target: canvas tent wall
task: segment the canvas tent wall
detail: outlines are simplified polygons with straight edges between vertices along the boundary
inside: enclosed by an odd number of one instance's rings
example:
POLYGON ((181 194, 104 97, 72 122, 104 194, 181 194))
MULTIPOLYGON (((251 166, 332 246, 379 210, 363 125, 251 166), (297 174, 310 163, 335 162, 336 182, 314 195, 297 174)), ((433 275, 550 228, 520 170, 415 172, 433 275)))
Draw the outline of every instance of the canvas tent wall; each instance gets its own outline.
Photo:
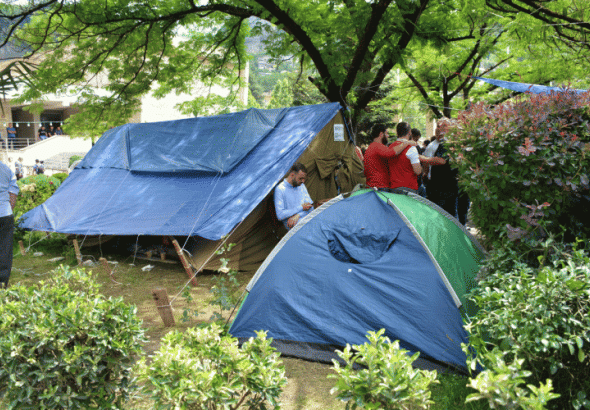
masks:
MULTIPOLYGON (((233 114, 154 123, 129 124, 107 131, 59 188, 44 204, 23 215, 19 223, 24 229, 84 235, 129 235, 199 237, 203 248, 211 245, 205 241, 218 241, 239 226, 232 239, 242 243, 234 252, 243 252, 264 224, 246 219, 250 215, 265 215, 271 207, 264 204, 264 200, 292 165, 319 134, 329 138, 330 132, 323 130, 342 123, 339 103, 268 110, 251 109, 233 114)), ((325 140, 323 149, 318 148, 313 152, 321 158, 339 157, 345 163, 350 163, 353 149, 344 126, 344 141, 330 142, 325 140)), ((191 252, 198 262, 202 256, 191 252)), ((354 184, 356 177, 351 172, 350 177, 354 184)), ((240 255, 234 255, 238 265, 240 255)), ((262 250, 257 257, 263 259, 262 250)), ((215 268, 211 260, 208 267, 215 268)), ((332 177, 324 172, 323 177, 332 177)))
POLYGON ((461 369, 465 369, 465 357, 460 345, 468 340, 462 321, 474 308, 466 303, 465 294, 476 285, 475 276, 484 253, 482 248, 457 220, 429 201, 414 194, 400 194, 365 190, 346 198, 338 197, 313 212, 285 236, 261 266, 247 288, 248 293, 230 329, 232 335, 244 340, 254 335, 254 330, 266 330, 278 350, 284 354, 314 360, 327 362, 336 357, 333 350, 349 344, 363 344, 367 331, 385 328, 387 336, 392 340, 399 339, 403 347, 411 351, 420 351, 422 360, 446 364, 461 369))

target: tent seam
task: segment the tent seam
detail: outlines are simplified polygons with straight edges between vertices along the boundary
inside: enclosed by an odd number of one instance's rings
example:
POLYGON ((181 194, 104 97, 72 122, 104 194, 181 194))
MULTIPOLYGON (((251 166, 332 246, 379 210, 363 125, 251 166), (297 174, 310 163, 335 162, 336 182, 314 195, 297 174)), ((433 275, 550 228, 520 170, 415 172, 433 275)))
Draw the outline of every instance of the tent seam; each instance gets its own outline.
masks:
POLYGON ((387 204, 391 206, 402 219, 410 229, 415 237, 419 242, 427 253, 433 264, 435 268, 439 274, 457 307, 457 308, 461 308, 462 304, 456 293, 453 288, 445 274, 432 253, 414 226, 398 207, 392 202, 390 198, 387 198, 387 204))

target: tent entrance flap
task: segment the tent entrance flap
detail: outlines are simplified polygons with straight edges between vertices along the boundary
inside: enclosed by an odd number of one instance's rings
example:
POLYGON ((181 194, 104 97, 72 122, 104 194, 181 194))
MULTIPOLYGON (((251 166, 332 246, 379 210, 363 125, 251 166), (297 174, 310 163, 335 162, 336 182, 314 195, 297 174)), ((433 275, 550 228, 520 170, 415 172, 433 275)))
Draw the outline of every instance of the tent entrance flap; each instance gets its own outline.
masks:
POLYGON ((333 256, 340 261, 358 264, 374 262, 382 257, 393 245, 400 231, 400 228, 378 232, 369 232, 362 228, 354 232, 346 231, 344 232, 337 229, 326 232, 326 236, 328 240, 328 246, 333 256))

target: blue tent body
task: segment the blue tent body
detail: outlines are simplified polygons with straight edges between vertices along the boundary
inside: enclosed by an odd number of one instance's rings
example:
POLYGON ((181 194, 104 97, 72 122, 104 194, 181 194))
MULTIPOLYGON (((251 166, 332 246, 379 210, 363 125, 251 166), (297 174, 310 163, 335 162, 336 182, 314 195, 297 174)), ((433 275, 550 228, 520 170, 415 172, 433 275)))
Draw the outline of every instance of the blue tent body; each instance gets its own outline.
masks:
POLYGON ((336 357, 333 350, 349 344, 365 344, 367 331, 385 328, 387 336, 392 340, 399 339, 402 347, 414 352, 421 351, 421 358, 465 369, 465 356, 460 345, 467 342, 467 335, 463 326, 464 296, 475 284, 475 276, 484 251, 455 219, 429 201, 412 194, 404 195, 369 191, 345 199, 338 197, 316 210, 287 234, 263 263, 247 288, 248 293, 230 329, 230 333, 241 340, 254 336, 256 330, 266 330, 281 353, 311 360, 328 361, 336 357))
MULTIPOLYGON (((529 92, 534 94, 558 92, 563 92, 565 89, 561 87, 554 87, 532 84, 515 82, 492 79, 480 77, 473 77, 477 79, 499 87, 522 93, 529 92)), ((582 93, 588 90, 576 89, 567 89, 568 91, 578 93, 582 93)))
POLYGON ((25 229, 86 235, 166 235, 197 236, 211 240, 220 239, 246 218, 261 201, 267 196, 322 128, 334 118, 340 109, 338 102, 318 105, 269 110, 252 109, 225 115, 155 123, 129 124, 107 131, 52 196, 42 205, 25 214, 19 225, 25 229))

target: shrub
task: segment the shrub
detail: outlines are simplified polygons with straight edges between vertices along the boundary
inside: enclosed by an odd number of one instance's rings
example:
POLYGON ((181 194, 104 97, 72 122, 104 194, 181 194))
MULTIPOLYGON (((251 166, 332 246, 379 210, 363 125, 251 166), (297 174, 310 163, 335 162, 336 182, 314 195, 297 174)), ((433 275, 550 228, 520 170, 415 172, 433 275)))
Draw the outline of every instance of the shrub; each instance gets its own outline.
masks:
POLYGON ((185 333, 174 331, 167 334, 162 340, 162 344, 149 366, 144 361, 142 365, 141 377, 146 383, 146 389, 152 396, 158 409, 236 409, 240 408, 255 409, 266 409, 268 405, 279 407, 278 400, 286 380, 282 364, 279 360, 279 355, 270 345, 272 340, 266 338, 266 332, 257 332, 257 338, 251 338, 240 348, 236 339, 222 333, 222 328, 217 323, 205 327, 188 329, 185 333))
POLYGON ((502 104, 492 109, 483 104, 477 104, 469 111, 460 114, 456 120, 441 125, 449 140, 451 155, 459 171, 459 184, 472 200, 472 220, 491 243, 503 236, 510 235, 513 240, 528 235, 543 237, 545 228, 554 233, 564 230, 574 237, 590 237, 590 226, 587 213, 583 210, 589 191, 590 157, 590 93, 579 95, 573 93, 563 92, 549 95, 527 95, 515 101, 502 104), (547 223, 543 228, 538 223, 542 218, 547 223))
POLYGON ((74 155, 69 158, 69 164, 68 166, 70 167, 77 161, 82 159, 83 157, 78 155, 74 155))
POLYGON ((389 338, 383 336, 384 328, 377 332, 369 331, 367 337, 370 342, 362 345, 347 345, 343 351, 337 351, 340 358, 345 361, 345 366, 341 367, 340 363, 333 359, 335 375, 327 376, 338 379, 336 385, 330 392, 337 393, 337 397, 346 403, 346 409, 364 408, 369 409, 407 409, 428 408, 432 404, 430 388, 431 383, 437 383, 436 379, 437 375, 436 371, 426 371, 412 368, 412 363, 418 358, 419 352, 409 357, 407 351, 399 348, 399 340, 391 343, 389 338), (354 370, 361 365, 362 369, 354 370))
POLYGON ((471 378, 468 386, 479 392, 471 394, 466 398, 466 403, 483 399, 487 400, 490 408, 510 409, 517 408, 536 410, 544 410, 547 403, 560 395, 552 393, 552 381, 548 378, 545 384, 541 383, 538 388, 530 384, 525 387, 520 386, 525 383, 526 378, 530 376, 532 372, 520 370, 524 360, 515 358, 511 364, 504 361, 504 355, 496 349, 485 353, 488 368, 484 371, 479 373, 475 378, 471 378))
POLYGON ((14 212, 17 221, 22 215, 45 202, 56 190, 60 186, 61 182, 58 178, 41 174, 39 175, 32 175, 18 181, 20 192, 18 196, 16 206, 14 212))
POLYGON ((590 381, 587 376, 590 372, 590 259, 587 254, 573 246, 570 255, 562 255, 562 259, 536 269, 522 263, 516 263, 514 269, 506 273, 501 271, 492 272, 480 282, 479 286, 470 297, 479 307, 478 313, 466 327, 470 334, 470 344, 478 353, 477 358, 485 369, 491 365, 484 352, 495 345, 505 355, 508 362, 515 362, 520 358, 524 370, 531 373, 526 378, 527 383, 537 384, 553 379, 555 391, 562 397, 551 402, 549 406, 560 409, 585 406, 590 408, 590 401, 586 398, 590 392, 590 381))
POLYGON ((56 173, 51 175, 51 177, 58 179, 60 182, 61 184, 67 178, 69 174, 64 172, 60 173, 56 173))
POLYGON ((141 343, 144 339, 141 321, 137 318, 135 307, 125 305, 121 299, 107 299, 98 294, 98 287, 93 281, 90 274, 81 269, 72 269, 62 266, 53 272, 53 279, 28 287, 14 286, 0 293, 0 396, 4 396, 4 409, 55 409, 120 408, 135 388, 132 370, 135 355, 141 352, 141 343))

